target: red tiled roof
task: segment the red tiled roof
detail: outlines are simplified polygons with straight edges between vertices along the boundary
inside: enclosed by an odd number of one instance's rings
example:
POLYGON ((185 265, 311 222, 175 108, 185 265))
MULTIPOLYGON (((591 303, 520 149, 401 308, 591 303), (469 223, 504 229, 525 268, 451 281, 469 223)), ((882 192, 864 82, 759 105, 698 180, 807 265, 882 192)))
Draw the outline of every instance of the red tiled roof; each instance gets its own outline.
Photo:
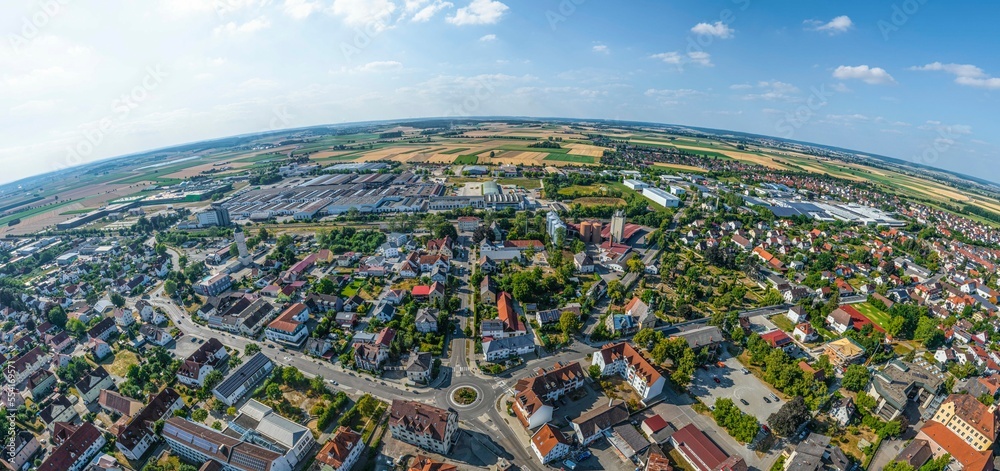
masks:
POLYGON ((569 444, 564 435, 556 428, 549 424, 544 424, 530 439, 542 456, 547 456, 559 443, 569 444))
POLYGON ((364 446, 361 442, 361 435, 346 427, 340 426, 337 431, 323 447, 316 456, 316 460, 320 462, 328 465, 336 469, 343 465, 344 461, 347 459, 354 447, 359 446, 364 446))
POLYGON ((969 445, 945 426, 930 419, 921 429, 917 437, 923 436, 938 446, 942 448, 956 460, 960 462, 965 471, 984 471, 992 468, 992 451, 990 450, 980 452, 969 445))
POLYGON ((668 424, 666 420, 659 415, 653 415, 642 422, 653 432, 657 432, 665 428, 668 424))
POLYGON ((502 292, 497 300, 498 314, 498 318, 503 322, 505 327, 507 330, 516 332, 525 330, 520 321, 513 307, 513 300, 510 294, 506 292, 502 292))
POLYGON ((671 437, 671 441, 676 443, 676 445, 687 457, 703 465, 701 469, 715 469, 728 459, 728 455, 714 443, 699 429, 694 424, 690 424, 675 432, 671 437))
POLYGON ((761 339, 766 341, 774 348, 782 347, 787 344, 792 342, 792 339, 784 332, 780 330, 776 330, 760 335, 761 339))

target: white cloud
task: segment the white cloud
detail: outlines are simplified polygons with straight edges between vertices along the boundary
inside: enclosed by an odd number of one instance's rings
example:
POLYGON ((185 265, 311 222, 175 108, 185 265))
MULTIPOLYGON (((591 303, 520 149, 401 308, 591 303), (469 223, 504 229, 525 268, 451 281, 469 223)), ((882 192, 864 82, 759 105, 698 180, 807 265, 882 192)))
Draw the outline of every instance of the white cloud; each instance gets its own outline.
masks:
POLYGON ((849 93, 853 91, 843 83, 839 82, 831 85, 831 89, 839 93, 849 93))
POLYGON ((1000 78, 990 76, 977 66, 969 64, 960 64, 935 62, 922 66, 909 67, 909 70, 920 71, 941 71, 955 76, 955 82, 960 85, 990 89, 1000 89, 1000 78))
MULTIPOLYGON (((419 9, 410 20, 416 22, 424 22, 428 21, 439 12, 447 8, 452 8, 454 4, 446 1, 436 0, 436 1, 419 9)), ((411 4, 408 0, 407 7, 409 8, 411 4)))
POLYGON ((263 16, 259 17, 240 24, 232 21, 214 28, 214 34, 219 35, 226 34, 231 35, 250 34, 269 28, 271 24, 269 19, 263 16))
POLYGON ((937 132, 945 136, 968 135, 972 135, 972 130, 971 126, 962 124, 945 124, 940 121, 930 120, 917 128, 921 130, 937 132))
POLYGON ((712 36, 722 39, 727 39, 732 37, 735 31, 726 24, 721 21, 717 21, 713 24, 705 23, 699 23, 691 28, 691 32, 696 34, 712 36))
POLYGON ((663 105, 678 105, 686 99, 705 95, 703 92, 691 89, 651 89, 646 90, 644 93, 645 96, 656 99, 663 105))
POLYGON ((742 84, 735 88, 731 87, 736 90, 743 90, 752 88, 756 88, 758 92, 745 95, 741 98, 748 100, 783 101, 796 101, 800 99, 797 96, 800 91, 797 87, 791 84, 774 80, 776 81, 760 81, 754 86, 742 84))
POLYGON ((310 16, 314 13, 321 11, 322 7, 321 3, 317 1, 305 0, 285 0, 283 6, 283 10, 286 15, 294 19, 299 20, 304 19, 310 16))
POLYGON ((683 55, 675 51, 661 53, 650 55, 651 58, 656 59, 668 64, 680 66, 686 63, 689 63, 706 67, 712 67, 711 57, 708 53, 700 51, 694 51, 683 55))
POLYGON ((333 15, 341 18, 346 24, 356 27, 372 27, 379 31, 384 30, 390 17, 396 10, 397 6, 393 1, 387 0, 335 0, 328 11, 333 15))
POLYGON ((733 90, 741 90, 752 89, 753 87, 752 85, 748 84, 734 84, 729 87, 729 88, 733 90))
POLYGON ((494 34, 488 34, 479 38, 479 41, 484 42, 489 42, 496 41, 498 37, 494 34))
POLYGON ((397 61, 373 61, 360 66, 353 70, 360 72, 384 72, 392 70, 397 70, 402 68, 403 64, 397 61))
POLYGON ((447 22, 459 26, 493 24, 497 23, 501 18, 509 9, 508 5, 496 0, 473 0, 469 5, 458 9, 454 15, 447 18, 447 22))
POLYGON ((857 66, 839 66, 833 73, 833 77, 843 80, 847 80, 851 79, 864 81, 866 83, 875 85, 892 84, 897 84, 895 80, 888 72, 881 68, 877 67, 870 67, 867 65, 861 65, 857 66))
POLYGON ((843 33, 851 29, 854 25, 851 19, 845 15, 834 18, 827 23, 817 20, 808 20, 804 22, 806 26, 809 30, 826 32, 831 35, 843 33))
POLYGON ((49 99, 47 100, 33 100, 11 107, 9 112, 16 114, 32 114, 50 111, 54 108, 57 103, 56 100, 49 99))
POLYGON ((592 51, 596 53, 610 54, 610 51, 607 45, 601 44, 597 44, 592 47, 592 51))

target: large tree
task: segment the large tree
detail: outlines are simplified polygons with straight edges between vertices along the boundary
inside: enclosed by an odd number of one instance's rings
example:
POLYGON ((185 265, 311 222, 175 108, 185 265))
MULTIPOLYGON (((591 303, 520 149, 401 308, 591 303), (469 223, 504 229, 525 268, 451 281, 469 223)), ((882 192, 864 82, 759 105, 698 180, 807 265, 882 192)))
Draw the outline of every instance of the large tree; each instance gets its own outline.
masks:
POLYGON ((861 365, 853 364, 848 367, 843 376, 842 383, 845 389, 856 392, 863 390, 867 386, 870 376, 868 369, 861 365))
POLYGON ((796 396, 792 400, 785 403, 778 411, 774 413, 767 419, 773 432, 780 436, 787 437, 795 433, 800 426, 811 418, 808 407, 801 396, 796 396))

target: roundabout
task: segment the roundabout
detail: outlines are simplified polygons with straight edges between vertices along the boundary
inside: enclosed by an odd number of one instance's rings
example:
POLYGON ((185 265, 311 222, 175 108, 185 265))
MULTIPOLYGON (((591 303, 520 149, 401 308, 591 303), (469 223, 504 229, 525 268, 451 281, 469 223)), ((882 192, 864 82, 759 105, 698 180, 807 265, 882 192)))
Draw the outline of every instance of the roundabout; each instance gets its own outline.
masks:
POLYGON ((463 405, 473 405, 479 398, 477 391, 469 387, 462 387, 457 389, 453 393, 452 398, 455 403, 463 405))

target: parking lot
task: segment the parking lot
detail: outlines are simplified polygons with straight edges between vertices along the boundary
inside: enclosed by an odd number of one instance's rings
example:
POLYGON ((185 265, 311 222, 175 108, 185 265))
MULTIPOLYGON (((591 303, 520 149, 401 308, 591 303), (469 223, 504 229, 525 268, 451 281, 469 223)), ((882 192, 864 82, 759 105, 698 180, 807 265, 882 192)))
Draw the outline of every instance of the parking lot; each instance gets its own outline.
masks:
POLYGON ((722 360, 726 367, 710 366, 696 369, 692 384, 689 389, 691 394, 699 398, 708 406, 713 405, 718 398, 731 398, 741 410, 756 416, 761 423, 766 423, 768 417, 780 408, 782 401, 776 401, 771 398, 772 390, 764 383, 751 373, 743 373, 743 367, 736 358, 730 357, 724 352, 725 359, 722 360))

